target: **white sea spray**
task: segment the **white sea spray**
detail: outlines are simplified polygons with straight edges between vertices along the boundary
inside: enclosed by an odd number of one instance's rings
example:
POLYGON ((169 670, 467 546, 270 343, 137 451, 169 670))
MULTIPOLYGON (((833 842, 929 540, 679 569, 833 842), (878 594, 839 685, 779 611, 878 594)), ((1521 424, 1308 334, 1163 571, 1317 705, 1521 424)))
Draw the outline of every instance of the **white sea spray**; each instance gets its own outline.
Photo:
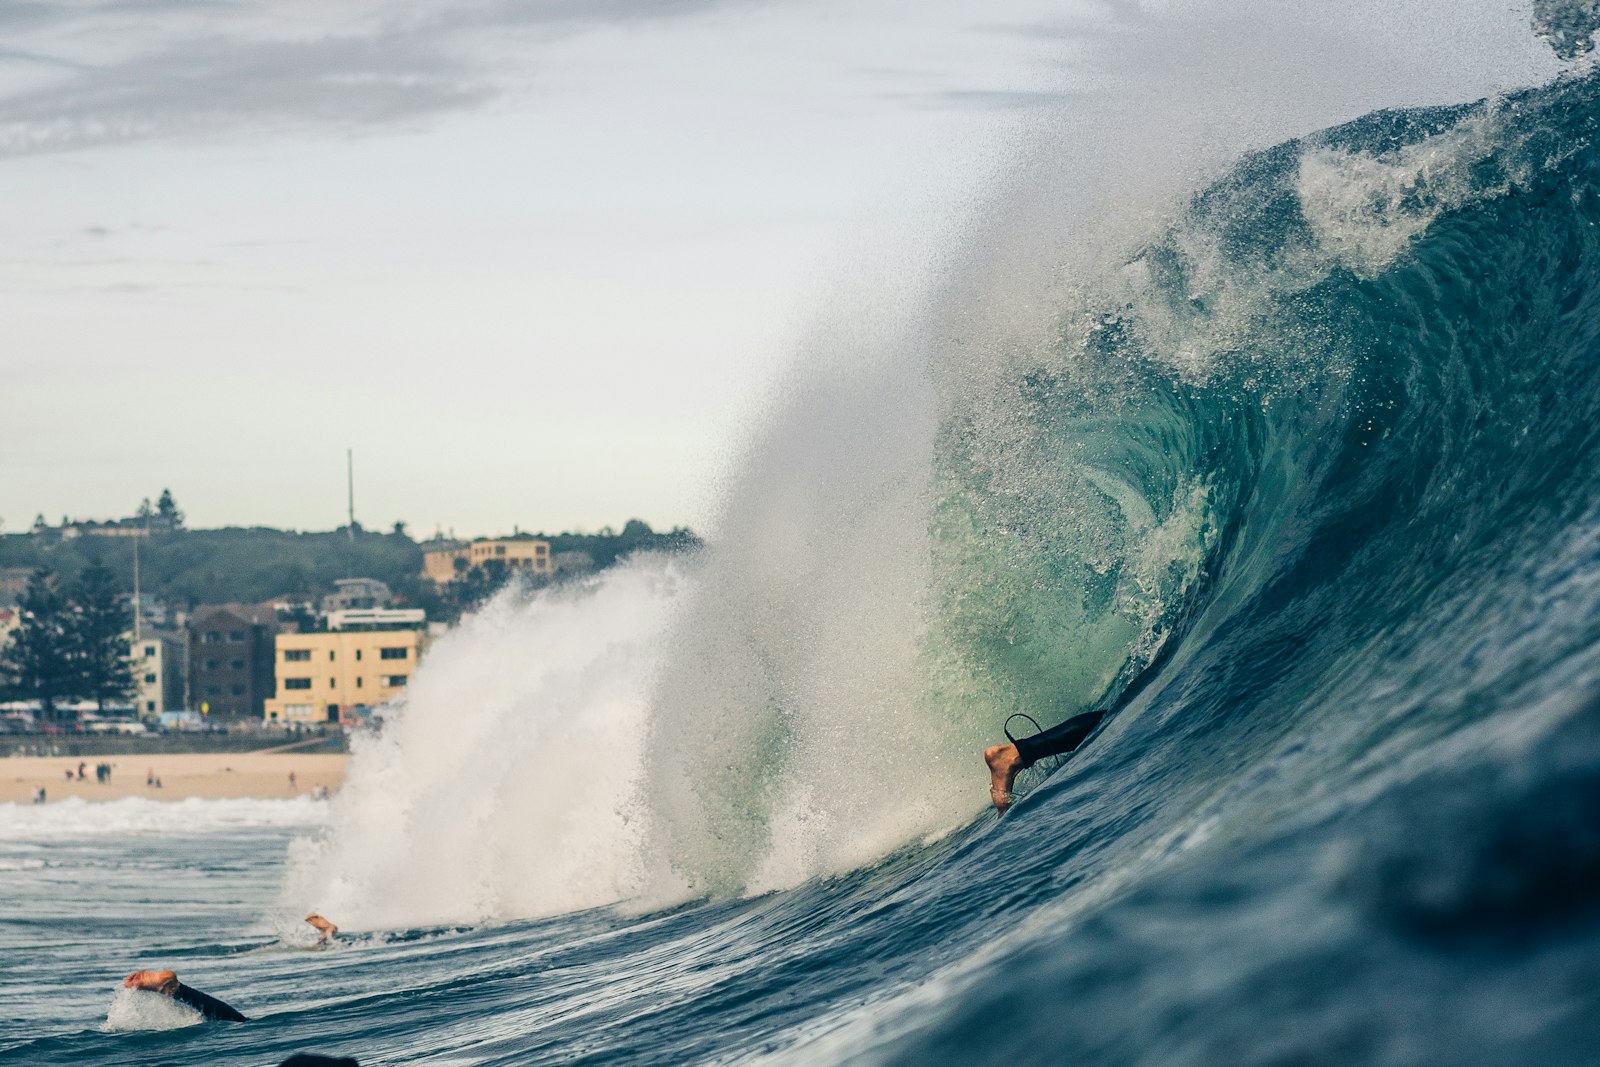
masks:
POLYGON ((171 1030, 199 1024, 204 1020, 200 1012, 167 996, 148 991, 119 988, 114 993, 101 1029, 108 1032, 147 1031, 171 1030))
POLYGON ((349 928, 391 928, 549 914, 607 903, 637 893, 642 883, 640 823, 635 800, 647 727, 648 688, 661 632, 684 577, 676 564, 651 559, 622 567, 587 585, 529 597, 510 589, 436 643, 413 678, 404 705, 387 710, 383 733, 356 741, 345 784, 334 800, 328 833, 295 843, 286 894, 296 909, 319 910, 349 928))

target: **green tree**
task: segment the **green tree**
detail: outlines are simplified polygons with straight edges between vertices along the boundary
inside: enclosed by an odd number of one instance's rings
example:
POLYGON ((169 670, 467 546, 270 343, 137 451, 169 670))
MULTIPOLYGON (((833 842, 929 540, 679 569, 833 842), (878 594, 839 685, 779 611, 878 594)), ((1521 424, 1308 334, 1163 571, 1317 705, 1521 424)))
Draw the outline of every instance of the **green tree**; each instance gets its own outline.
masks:
POLYGON ((508 583, 514 573, 499 559, 490 559, 475 567, 467 566, 464 570, 461 565, 467 562, 457 559, 457 577, 445 587, 446 600, 456 616, 474 610, 485 602, 508 583))
POLYGON ((74 610, 70 615, 67 630, 68 643, 76 676, 76 690, 79 695, 95 699, 103 712, 108 701, 128 699, 136 690, 135 669, 128 642, 133 625, 133 613, 128 604, 120 599, 120 590, 113 573, 98 560, 93 560, 81 573, 73 589, 74 610))
POLYGON ((177 506, 171 490, 164 488, 157 502, 156 511, 157 517, 173 529, 181 527, 185 518, 184 514, 177 506))
POLYGON ((68 632, 70 611, 49 568, 39 567, 34 573, 19 605, 21 622, 10 643, 0 655, 0 668, 14 679, 15 690, 20 697, 40 700, 44 720, 51 722, 57 721, 56 702, 73 694, 76 682, 68 632))

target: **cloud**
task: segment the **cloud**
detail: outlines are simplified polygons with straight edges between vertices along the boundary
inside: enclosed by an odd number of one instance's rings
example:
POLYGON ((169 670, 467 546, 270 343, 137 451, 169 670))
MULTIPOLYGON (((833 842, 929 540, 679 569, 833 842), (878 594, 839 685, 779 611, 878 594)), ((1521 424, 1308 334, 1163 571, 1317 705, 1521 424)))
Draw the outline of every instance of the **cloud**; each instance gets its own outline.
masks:
POLYGON ((1090 41, 1151 22, 1151 15, 1138 0, 1099 0, 1076 11, 1059 14, 1047 20, 980 24, 974 28, 988 32, 1037 40, 1090 41))
POLYGON ((884 98, 904 102, 913 106, 930 109, 999 111, 1008 110, 1027 110, 1053 106, 1078 94, 1057 91, 989 90, 968 89, 933 91, 929 92, 884 94, 884 98))
POLYGON ((479 105, 497 91, 461 61, 417 47, 414 41, 378 37, 286 42, 198 39, 76 76, 61 84, 0 100, 0 153, 19 154, 157 137, 205 135, 243 126, 257 129, 299 125, 364 126, 388 124, 421 115, 479 105))
POLYGON ((505 58, 507 48, 605 23, 688 17, 719 6, 721 0, 427 0, 396 11, 394 4, 357 0, 331 4, 301 0, 70 0, 10 0, 0 7, 0 29, 12 42, 0 55, 0 155, 31 154, 158 138, 202 138, 231 132, 321 127, 353 131, 402 124, 446 112, 478 107, 518 84, 517 67, 505 58))

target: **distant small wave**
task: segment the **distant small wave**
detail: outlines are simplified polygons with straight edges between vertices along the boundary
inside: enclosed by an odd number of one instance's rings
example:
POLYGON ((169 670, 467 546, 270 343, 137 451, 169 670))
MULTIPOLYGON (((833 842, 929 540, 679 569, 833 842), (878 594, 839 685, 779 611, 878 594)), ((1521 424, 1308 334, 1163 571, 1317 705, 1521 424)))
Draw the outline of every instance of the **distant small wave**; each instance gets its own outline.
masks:
POLYGON ((310 828, 322 825, 327 819, 327 806, 305 797, 282 799, 211 799, 189 798, 174 803, 135 797, 106 802, 90 802, 75 798, 44 805, 0 803, 0 839, 9 842, 48 841, 69 837, 99 837, 146 834, 195 834, 261 827, 310 828))

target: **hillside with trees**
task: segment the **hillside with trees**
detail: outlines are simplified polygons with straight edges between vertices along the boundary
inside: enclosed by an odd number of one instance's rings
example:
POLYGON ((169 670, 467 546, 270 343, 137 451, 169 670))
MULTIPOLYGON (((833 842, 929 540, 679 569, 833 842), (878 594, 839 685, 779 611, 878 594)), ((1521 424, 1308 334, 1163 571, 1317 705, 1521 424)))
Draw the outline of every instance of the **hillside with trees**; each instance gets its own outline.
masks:
MULTIPOLYGON (((403 605, 427 609, 430 617, 449 621, 503 584, 506 576, 490 571, 440 589, 422 575, 424 551, 432 544, 413 540, 402 522, 383 533, 357 527, 320 532, 302 532, 263 527, 190 530, 169 491, 163 493, 159 505, 143 504, 135 517, 103 524, 68 524, 51 528, 39 520, 29 533, 0 535, 0 568, 49 569, 64 586, 76 583, 90 566, 100 565, 120 591, 132 589, 136 540, 141 590, 180 610, 216 603, 259 603, 273 598, 314 599, 333 590, 335 579, 357 577, 375 578, 387 584, 403 605), (86 532, 97 528, 122 531, 122 537, 86 532), (128 536, 135 525, 143 536, 128 536)), ((683 527, 661 534, 636 518, 618 532, 606 528, 597 533, 517 534, 550 541, 552 557, 579 573, 602 570, 636 551, 680 551, 700 546, 700 538, 683 527)))

